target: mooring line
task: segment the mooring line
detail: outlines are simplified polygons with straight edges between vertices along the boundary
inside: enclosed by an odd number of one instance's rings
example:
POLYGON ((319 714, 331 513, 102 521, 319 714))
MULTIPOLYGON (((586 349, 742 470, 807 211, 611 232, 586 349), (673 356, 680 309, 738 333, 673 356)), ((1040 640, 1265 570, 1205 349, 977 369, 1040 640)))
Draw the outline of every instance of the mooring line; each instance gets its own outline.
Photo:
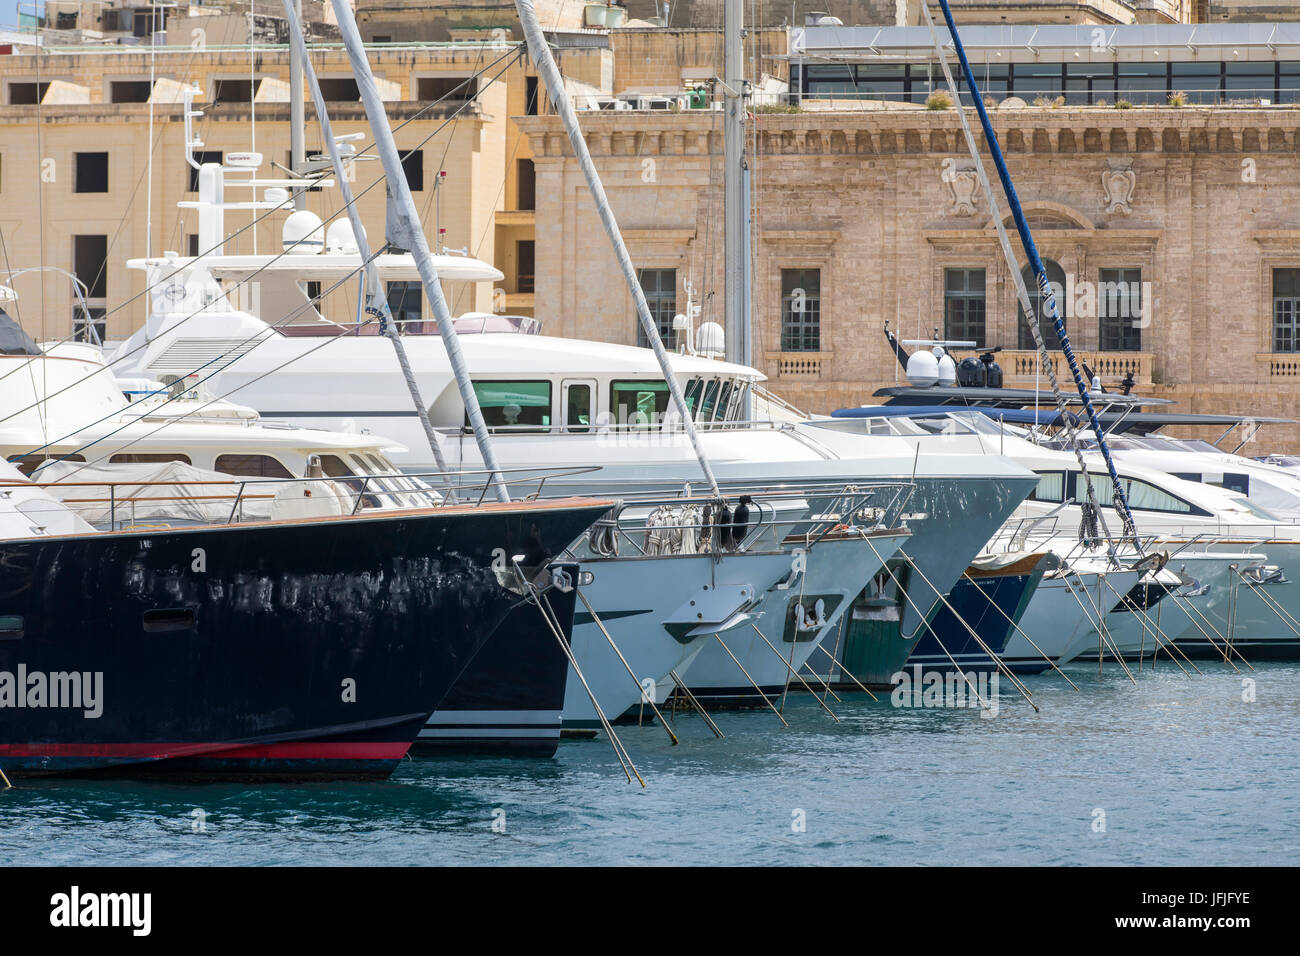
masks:
POLYGON ((999 606, 988 593, 983 590, 967 571, 963 571, 963 576, 974 585, 989 602, 1034 649, 1044 660, 1078 692, 1079 688, 1061 669, 1051 657, 1045 653, 1019 625, 1016 621, 999 606))
MULTIPOLYGON (((806 681, 792 666, 755 624, 751 621, 751 626, 763 641, 783 663, 788 668, 787 681, 791 675, 795 677, 820 705, 836 722, 840 722, 838 718, 825 702, 819 698, 806 681)), ((841 701, 839 697, 831 692, 837 701, 841 701)))
POLYGON ((715 632, 714 635, 728 655, 733 660, 763 701, 781 721, 784 726, 788 728, 788 723, 780 712, 767 697, 723 640, 719 634, 715 632))
POLYGON ((641 692, 641 699, 643 703, 648 702, 653 712, 668 734, 673 746, 679 745, 678 739, 661 714, 654 700, 648 697, 642 684, 638 679, 596 612, 580 589, 575 587, 578 596, 604 636, 641 692))
MULTIPOLYGON (((918 615, 920 622, 919 627, 928 627, 925 615, 919 608, 888 566, 868 537, 867 542, 898 591, 918 615)), ((940 638, 931 630, 930 632, 956 671, 963 679, 983 709, 992 713, 992 707, 980 694, 975 684, 950 654, 940 638)), ((916 566, 913 560, 899 549, 899 553, 915 571, 916 566)), ((900 636, 902 631, 900 616, 900 636)))
MULTIPOLYGON (((686 685, 683 678, 679 675, 675 668, 668 673, 675 683, 676 690, 695 708, 705 722, 718 738, 726 737, 695 696, 686 685)), ((677 698, 675 692, 673 700, 677 698)))

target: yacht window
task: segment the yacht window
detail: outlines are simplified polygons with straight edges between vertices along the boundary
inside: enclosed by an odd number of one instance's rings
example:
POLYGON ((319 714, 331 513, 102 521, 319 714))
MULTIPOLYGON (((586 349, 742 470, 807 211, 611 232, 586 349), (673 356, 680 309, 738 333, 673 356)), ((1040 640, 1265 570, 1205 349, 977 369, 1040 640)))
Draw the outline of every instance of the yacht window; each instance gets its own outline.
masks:
POLYGON ((726 421, 729 416, 730 404, 734 386, 732 381, 729 380, 722 383, 722 387, 715 414, 714 419, 718 421, 726 421))
MULTIPOLYGON (((550 427, 551 409, 551 381, 475 381, 473 386, 487 426, 506 429, 512 432, 544 430, 550 427)), ((464 425, 469 426, 467 413, 464 425)))
MULTIPOLYGON (((334 455, 319 455, 323 473, 329 478, 339 480, 354 492, 360 492, 366 483, 339 457, 334 455)), ((365 494, 362 503, 363 507, 378 507, 380 503, 376 497, 370 494, 365 494)))
POLYGON ((1245 495, 1249 495, 1250 487, 1250 480, 1249 475, 1237 473, 1224 473, 1223 478, 1222 485, 1225 489, 1245 495))
POLYGON ((1199 483, 1202 481, 1202 475, 1199 473, 1192 473, 1170 472, 1173 476, 1183 480, 1199 483))
POLYGON ((1029 495, 1030 500, 1059 503, 1063 501, 1064 495, 1064 472, 1050 472, 1048 473, 1039 473, 1039 482, 1036 488, 1029 495))
POLYGON ((190 457, 180 453, 123 453, 114 455, 110 459, 110 464, 127 463, 166 463, 178 461, 188 465, 192 464, 190 457))
POLYGON ((693 417, 695 411, 699 404, 704 385, 704 380, 699 378, 693 378, 688 383, 684 393, 685 402, 693 417))
POLYGON ((713 378, 707 381, 702 402, 697 420, 704 422, 712 420, 714 411, 717 401, 719 386, 719 382, 713 378))
POLYGON ((77 455, 56 456, 34 455, 15 457, 8 459, 10 463, 15 465, 24 476, 31 477, 34 470, 43 463, 49 460, 57 461, 86 462, 85 456, 77 455))
POLYGON ((661 422, 668 405, 669 395, 667 383, 661 381, 611 381, 611 399, 610 406, 614 422, 619 425, 647 425, 661 422))
POLYGON ((568 386, 566 390, 566 424, 568 432, 586 432, 590 430, 591 418, 591 386, 584 384, 574 384, 568 386))
POLYGON ((17 640, 22 638, 24 633, 24 617, 17 615, 5 615, 0 617, 0 640, 17 640))
MULTIPOLYGON (((1206 514, 1181 499, 1147 482, 1129 478, 1120 478, 1131 509, 1172 513, 1189 513, 1206 514)), ((1098 504, 1107 507, 1113 503, 1114 487, 1109 475, 1089 473, 1090 478, 1098 504)), ((1076 478, 1075 503, 1087 502, 1086 490, 1076 478)))
POLYGON ((225 454, 217 457, 213 470, 239 477, 270 478, 289 478, 293 477, 289 470, 279 461, 271 456, 261 455, 243 455, 225 454))

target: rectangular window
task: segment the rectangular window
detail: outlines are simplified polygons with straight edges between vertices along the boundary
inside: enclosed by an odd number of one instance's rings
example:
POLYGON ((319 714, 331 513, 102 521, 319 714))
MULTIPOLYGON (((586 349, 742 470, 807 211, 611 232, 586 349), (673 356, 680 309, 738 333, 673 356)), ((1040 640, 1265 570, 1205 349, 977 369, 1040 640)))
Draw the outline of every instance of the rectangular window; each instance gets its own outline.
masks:
POLYGON ((590 385, 584 384, 571 384, 566 387, 566 416, 565 420, 568 431, 583 433, 590 430, 591 417, 592 390, 590 385))
POLYGON ((1036 488, 1029 495, 1030 500, 1059 503, 1063 501, 1064 495, 1064 472, 1049 472, 1047 473, 1039 473, 1039 482, 1036 488))
POLYGON ((355 78, 348 77, 346 78, 323 78, 318 80, 322 96, 327 102, 356 102, 360 100, 360 92, 355 78))
POLYGON ((538 77, 534 76, 529 76, 525 78, 525 114, 530 116, 535 115, 539 115, 539 104, 538 100, 539 90, 539 84, 538 77))
POLYGON ((265 455, 224 454, 217 457, 214 466, 214 470, 236 477, 284 478, 292 478, 291 473, 277 458, 265 455))
POLYGON ((250 79, 213 79, 211 83, 212 93, 211 102, 213 106, 225 103, 250 103, 255 95, 255 82, 250 79))
POLYGON ((73 272, 87 287, 84 293, 88 299, 106 299, 106 266, 108 239, 107 235, 73 235, 73 272))
POLYGON ((820 352, 820 269, 782 269, 781 274, 782 289, 781 310, 781 350, 788 352, 820 352))
POLYGON ((472 99, 478 94, 478 81, 476 77, 459 76, 455 77, 423 77, 417 79, 417 98, 422 101, 435 101, 449 100, 460 101, 472 99))
POLYGON ((74 307, 73 318, 73 341, 88 342, 102 345, 106 336, 106 307, 89 305, 84 313, 79 305, 74 307), (90 314, 87 322, 86 312, 90 314))
MULTIPOLYGON (((1139 105, 1162 105, 1166 103, 1168 91, 1167 64, 1150 64, 1127 62, 1119 62, 1118 66, 1117 97, 1139 105)), ((1017 64, 1017 74, 1020 68, 1017 64)))
POLYGON ((191 257, 197 257, 199 254, 199 236, 195 233, 191 233, 187 235, 187 255, 191 257))
MULTIPOLYGON (((638 271, 638 279, 647 301, 651 315, 654 319, 661 338, 667 348, 672 348, 674 343, 672 324, 676 311, 676 269, 643 269, 638 271)), ((641 347, 649 347, 650 343, 638 319, 634 318, 637 331, 637 344, 641 347)))
POLYGON ((975 341, 977 349, 985 346, 985 269, 952 268, 945 270, 945 338, 950 340, 975 341))
POLYGON ((517 164, 517 209, 522 210, 536 210, 536 189, 535 166, 533 159, 518 159, 517 164))
MULTIPOLYGON (((199 165, 210 164, 221 164, 224 158, 222 150, 196 150, 193 154, 195 160, 199 165)), ((193 193, 199 190, 199 170, 186 163, 187 175, 187 191, 193 193)))
POLYGON ((1099 319, 1099 340, 1101 351, 1139 351, 1141 347, 1142 287, 1141 269, 1101 269, 1097 295, 1097 307, 1099 319))
POLYGON ((9 105, 35 105, 41 102, 49 86, 49 82, 13 82, 8 85, 9 105))
MULTIPOLYGON (((513 432, 543 430, 549 428, 551 421, 551 396, 552 384, 548 381, 477 381, 472 384, 485 421, 489 427, 505 428, 513 432)), ((468 426, 468 415, 464 423, 468 426)))
POLYGON ((1300 269, 1273 269, 1273 352, 1294 352, 1299 351, 1297 340, 1297 318, 1300 308, 1300 269))
POLYGON ((1061 63, 1015 63, 1013 67, 1014 94, 1030 102, 1039 97, 1054 99, 1062 93, 1063 68, 1061 63))
POLYGON ((1068 105, 1092 105, 1100 99, 1112 104, 1115 97, 1115 65, 1111 63, 1098 64, 1094 63, 1066 64, 1065 94, 1068 105))
POLYGON ((388 281, 387 286, 387 296, 388 304, 399 333, 407 334, 423 332, 422 309, 422 285, 421 281, 388 281))
POLYGON ((516 244, 517 289, 519 293, 530 294, 535 292, 535 240, 519 240, 516 244))
POLYGON ((1212 62, 1176 62, 1171 65, 1171 91, 1183 92, 1191 104, 1214 104, 1219 102, 1223 64, 1217 60, 1212 62))
POLYGON ((1224 99, 1229 102, 1236 101, 1257 102, 1261 99, 1274 100, 1276 95, 1275 86, 1276 67, 1274 62, 1235 62, 1229 61, 1224 64, 1224 99))
POLYGON ((611 381, 610 400, 611 414, 616 425, 650 425, 662 422, 670 397, 666 381, 611 381))
POLYGON ((182 453, 121 453, 113 455, 110 459, 110 464, 123 463, 166 463, 178 461, 188 465, 192 463, 190 457, 182 453))
POLYGON ((147 80, 137 81, 110 81, 110 102, 115 103, 148 103, 152 88, 151 82, 147 80))
POLYGON ((423 150, 416 149, 401 153, 401 161, 409 189, 412 193, 424 191, 424 173, 423 150))
POLYGON ((105 152, 74 152, 75 178, 74 191, 78 193, 107 193, 109 189, 109 154, 105 152))

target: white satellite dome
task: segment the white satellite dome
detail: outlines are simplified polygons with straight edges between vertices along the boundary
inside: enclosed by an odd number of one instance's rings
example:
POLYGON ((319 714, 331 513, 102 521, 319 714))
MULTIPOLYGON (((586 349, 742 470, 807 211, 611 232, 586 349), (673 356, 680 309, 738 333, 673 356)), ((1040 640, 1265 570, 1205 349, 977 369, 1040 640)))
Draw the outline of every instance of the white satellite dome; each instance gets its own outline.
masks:
MULTIPOLYGON (((339 218, 330 223, 325 233, 325 245, 328 252, 334 254, 357 254, 359 250, 358 241, 349 219, 345 218, 339 218)), ((361 233, 365 236, 364 226, 361 233)))
POLYGON ((725 353, 725 332, 722 326, 715 322, 704 322, 696 332, 696 353, 707 356, 721 355, 725 353))
POLYGON ((286 253, 296 255, 312 255, 320 253, 324 247, 325 233, 320 217, 309 210, 298 210, 286 218, 282 231, 282 245, 286 253))
POLYGON ((945 352, 937 359, 937 374, 938 384, 945 386, 952 386, 956 384, 957 376, 956 362, 945 352))
POLYGON ((929 387, 935 385, 939 378, 938 358, 930 351, 924 350, 917 350, 908 359, 906 371, 906 377, 911 385, 919 387, 929 387))

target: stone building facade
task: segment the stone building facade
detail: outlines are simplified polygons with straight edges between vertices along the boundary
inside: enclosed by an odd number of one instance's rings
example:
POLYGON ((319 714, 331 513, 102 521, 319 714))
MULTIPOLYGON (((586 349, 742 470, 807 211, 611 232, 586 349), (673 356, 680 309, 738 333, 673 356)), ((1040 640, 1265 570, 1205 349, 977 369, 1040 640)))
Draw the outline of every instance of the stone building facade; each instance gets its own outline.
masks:
MULTIPOLYGON (((1300 111, 1272 109, 1027 109, 996 113, 998 132, 1043 257, 1062 270, 1067 326, 1079 354, 1113 387, 1130 371, 1142 392, 1177 399, 1184 410, 1287 416, 1300 410, 1300 356, 1275 339, 1275 298, 1290 289, 1300 267, 1300 111), (1137 282, 1145 301, 1120 328, 1126 348, 1104 347, 1117 309, 1096 299, 1108 282, 1137 282)), ((898 110, 758 115, 754 122, 753 359, 780 395, 813 413, 868 402, 874 389, 897 381, 901 373, 882 333, 885 323, 908 339, 945 333, 950 277, 975 270, 985 315, 982 345, 1005 347, 999 358, 1010 385, 1034 383, 1034 355, 1022 346, 1015 292, 953 111, 898 110), (782 274, 818 272, 819 340, 815 349, 786 350, 782 334, 789 298, 782 274)), ((697 288, 708 320, 721 322, 721 131, 708 115, 664 115, 629 125, 605 115, 584 118, 586 135, 638 267, 671 270, 697 288)), ((537 159, 538 313, 550 333, 635 342, 634 311, 568 147, 554 118, 522 120, 537 159)), ((1300 445, 1300 429, 1273 433, 1273 446, 1300 445)))

